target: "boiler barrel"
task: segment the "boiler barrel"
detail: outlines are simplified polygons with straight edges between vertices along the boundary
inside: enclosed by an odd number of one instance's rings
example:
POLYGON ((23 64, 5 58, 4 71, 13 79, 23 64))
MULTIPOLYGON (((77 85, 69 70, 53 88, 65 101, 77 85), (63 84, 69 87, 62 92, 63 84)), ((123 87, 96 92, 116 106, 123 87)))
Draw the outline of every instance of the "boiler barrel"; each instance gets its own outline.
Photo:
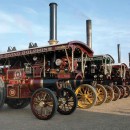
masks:
POLYGON ((58 79, 43 79, 40 78, 36 79, 31 79, 29 85, 30 91, 34 91, 40 88, 46 87, 44 88, 50 88, 52 90, 56 90, 56 81, 57 83, 58 79))

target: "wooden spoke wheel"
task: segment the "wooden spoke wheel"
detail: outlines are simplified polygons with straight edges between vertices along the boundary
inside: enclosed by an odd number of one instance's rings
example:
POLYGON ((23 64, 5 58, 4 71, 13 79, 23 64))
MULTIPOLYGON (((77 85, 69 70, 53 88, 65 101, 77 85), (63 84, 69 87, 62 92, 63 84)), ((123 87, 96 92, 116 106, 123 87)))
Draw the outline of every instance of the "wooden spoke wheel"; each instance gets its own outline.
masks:
POLYGON ((7 99, 6 104, 7 102, 8 107, 15 109, 20 109, 24 108, 29 105, 30 101, 29 99, 7 99))
POLYGON ((78 87, 77 88, 75 92, 78 100, 78 105, 80 108, 84 108, 85 109, 90 108, 96 104, 97 98, 96 92, 95 87, 94 89, 91 85, 85 84, 83 84, 78 87))
POLYGON ((105 87, 99 84, 97 84, 96 87, 97 96, 97 100, 95 105, 100 105, 106 101, 107 97, 107 92, 105 88, 103 88, 105 87))
POLYGON ((105 88, 107 92, 107 98, 105 102, 106 103, 108 103, 112 101, 114 97, 114 93, 113 89, 109 86, 105 85, 105 88))
POLYGON ((114 84, 113 89, 114 93, 114 97, 112 101, 115 101, 119 99, 121 94, 120 89, 116 86, 114 84))
POLYGON ((31 108, 32 112, 35 116, 36 117, 41 120, 47 120, 53 117, 57 109, 57 101, 56 97, 53 92, 49 89, 45 88, 41 88, 34 92, 33 96, 32 94, 31 103, 31 108))
POLYGON ((124 98, 126 98, 130 96, 130 90, 129 86, 125 85, 127 86, 123 86, 125 89, 125 93, 124 98))
POLYGON ((6 96, 6 91, 4 82, 2 78, 0 78, 0 108, 2 108, 5 102, 6 96))
POLYGON ((58 107, 57 111, 61 114, 66 115, 68 115, 74 112, 77 106, 77 98, 74 92, 75 91, 73 91, 69 88, 63 88, 63 90, 61 92, 60 97, 58 97, 58 107))
POLYGON ((122 99, 125 95, 125 89, 122 85, 118 85, 118 87, 120 90, 121 94, 119 99, 122 99))

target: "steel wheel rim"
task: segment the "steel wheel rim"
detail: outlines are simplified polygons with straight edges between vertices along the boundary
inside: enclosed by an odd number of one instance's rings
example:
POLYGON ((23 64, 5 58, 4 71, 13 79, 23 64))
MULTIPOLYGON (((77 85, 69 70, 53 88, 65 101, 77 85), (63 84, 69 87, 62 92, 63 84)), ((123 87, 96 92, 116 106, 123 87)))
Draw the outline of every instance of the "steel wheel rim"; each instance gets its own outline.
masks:
POLYGON ((96 91, 97 89, 97 100, 98 98, 97 103, 97 104, 103 101, 104 95, 104 94, 101 88, 97 88, 96 91))
POLYGON ((118 92, 114 86, 113 91, 114 89, 114 99, 117 99, 118 95, 119 95, 118 92))
POLYGON ((105 89, 105 87, 103 90, 103 86, 99 84, 97 84, 96 87, 97 96, 97 100, 96 105, 100 105, 106 101, 107 93, 105 89))
POLYGON ((113 89, 108 86, 106 86, 107 94, 107 98, 105 102, 106 103, 108 103, 113 100, 114 96, 114 92, 113 89))
POLYGON ((110 90, 108 90, 107 99, 107 100, 111 100, 112 94, 110 90))
POLYGON ((82 108, 90 108, 92 105, 94 101, 93 91, 89 88, 85 86, 81 85, 83 86, 81 86, 76 89, 76 93, 75 91, 78 101, 78 106, 82 108))
POLYGON ((114 96, 113 101, 116 101, 118 98, 119 100, 119 98, 121 94, 120 90, 117 86, 113 86, 114 96))
POLYGON ((34 111, 34 113, 35 113, 41 118, 45 117, 45 118, 51 115, 54 105, 53 103, 53 99, 49 94, 44 91, 42 91, 40 92, 35 94, 34 98, 32 100, 33 104, 32 107, 34 111))
POLYGON ((127 98, 130 94, 130 90, 129 86, 124 86, 125 90, 125 93, 124 98, 127 98))
POLYGON ((124 90, 123 86, 118 86, 120 90, 121 94, 120 93, 120 98, 118 99, 122 99, 125 95, 125 88, 124 90))
POLYGON ((73 108, 74 104, 74 98, 67 92, 63 92, 63 97, 59 97, 59 101, 58 99, 59 104, 60 105, 58 105, 61 110, 66 111, 66 112, 71 110, 73 108))

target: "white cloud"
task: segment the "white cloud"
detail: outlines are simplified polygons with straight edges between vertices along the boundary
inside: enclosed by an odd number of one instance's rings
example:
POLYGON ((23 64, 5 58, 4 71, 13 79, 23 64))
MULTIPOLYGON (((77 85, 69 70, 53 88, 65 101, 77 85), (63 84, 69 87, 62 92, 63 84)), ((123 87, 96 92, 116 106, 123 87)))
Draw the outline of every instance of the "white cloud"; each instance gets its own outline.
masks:
MULTIPOLYGON (((35 34, 39 35, 42 31, 43 32, 43 27, 41 27, 41 26, 34 23, 23 16, 19 14, 11 14, 3 12, 0 11, 0 33, 6 34, 7 33, 22 33, 26 34, 30 37, 32 37, 33 33, 35 36, 35 34)), ((46 30, 46 29, 44 30, 45 32, 46 30)))
POLYGON ((0 21, 5 22, 13 23, 14 21, 14 19, 8 14, 1 11, 0 12, 0 21))
POLYGON ((35 10, 31 8, 27 7, 26 6, 24 10, 26 10, 24 11, 32 15, 38 15, 38 12, 35 10))
MULTIPOLYGON (((2 47, 2 51, 5 50, 6 50, 7 46, 10 46, 7 44, 11 44, 12 46, 17 46, 15 47, 19 49, 18 50, 27 48, 29 42, 40 42, 42 46, 43 42, 47 43, 47 41, 49 38, 49 31, 48 27, 40 25, 28 19, 24 16, 19 14, 12 14, 0 11, 0 16, 1 14, 0 21, 0 33, 1 37, 0 37, 2 44, 6 45, 2 47), (13 45, 10 43, 15 43, 13 45)), ((39 45, 40 47, 40 44, 39 45)))
POLYGON ((15 24, 15 19, 10 15, 6 13, 0 11, 0 33, 10 33, 19 32, 19 30, 15 30, 17 29, 13 27, 17 26, 15 24))

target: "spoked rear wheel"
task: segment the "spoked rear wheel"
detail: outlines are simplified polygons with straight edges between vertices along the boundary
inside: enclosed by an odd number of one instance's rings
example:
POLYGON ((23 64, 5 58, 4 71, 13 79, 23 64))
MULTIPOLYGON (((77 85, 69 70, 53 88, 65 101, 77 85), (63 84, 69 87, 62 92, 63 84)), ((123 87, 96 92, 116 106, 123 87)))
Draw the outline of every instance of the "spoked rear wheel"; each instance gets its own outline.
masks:
POLYGON ((77 88, 75 92, 78 100, 78 106, 81 108, 87 109, 90 108, 96 104, 97 99, 96 90, 90 85, 87 84, 83 84, 81 85, 77 88))
POLYGON ((11 108, 16 109, 20 109, 24 108, 29 105, 30 101, 29 99, 8 99, 7 101, 7 105, 11 108))
POLYGON ((117 86, 113 86, 114 96, 114 97, 112 101, 115 101, 119 99, 121 94, 120 90, 117 86))
POLYGON ((125 95, 125 89, 122 85, 118 85, 118 87, 120 90, 121 94, 119 99, 122 99, 125 95))
POLYGON ((107 92, 107 98, 105 102, 106 103, 108 103, 112 101, 114 97, 114 93, 113 89, 109 86, 105 85, 105 88, 107 92))
POLYGON ((107 92, 105 88, 103 88, 105 87, 99 84, 97 84, 96 87, 97 96, 97 100, 95 105, 100 105, 106 101, 107 97, 107 92))
POLYGON ((57 109, 57 101, 56 97, 53 92, 49 89, 45 88, 41 88, 34 92, 33 96, 32 94, 31 103, 31 109, 33 113, 38 119, 43 120, 47 120, 53 117, 57 109))
POLYGON ((130 96, 130 90, 129 86, 125 85, 127 86, 123 86, 125 89, 125 93, 124 98, 128 98, 126 97, 130 96))
POLYGON ((67 88, 63 88, 63 90, 61 90, 60 98, 59 96, 58 99, 58 107, 57 111, 61 114, 66 115, 68 115, 74 112, 77 106, 77 98, 75 94, 71 89, 67 88))

